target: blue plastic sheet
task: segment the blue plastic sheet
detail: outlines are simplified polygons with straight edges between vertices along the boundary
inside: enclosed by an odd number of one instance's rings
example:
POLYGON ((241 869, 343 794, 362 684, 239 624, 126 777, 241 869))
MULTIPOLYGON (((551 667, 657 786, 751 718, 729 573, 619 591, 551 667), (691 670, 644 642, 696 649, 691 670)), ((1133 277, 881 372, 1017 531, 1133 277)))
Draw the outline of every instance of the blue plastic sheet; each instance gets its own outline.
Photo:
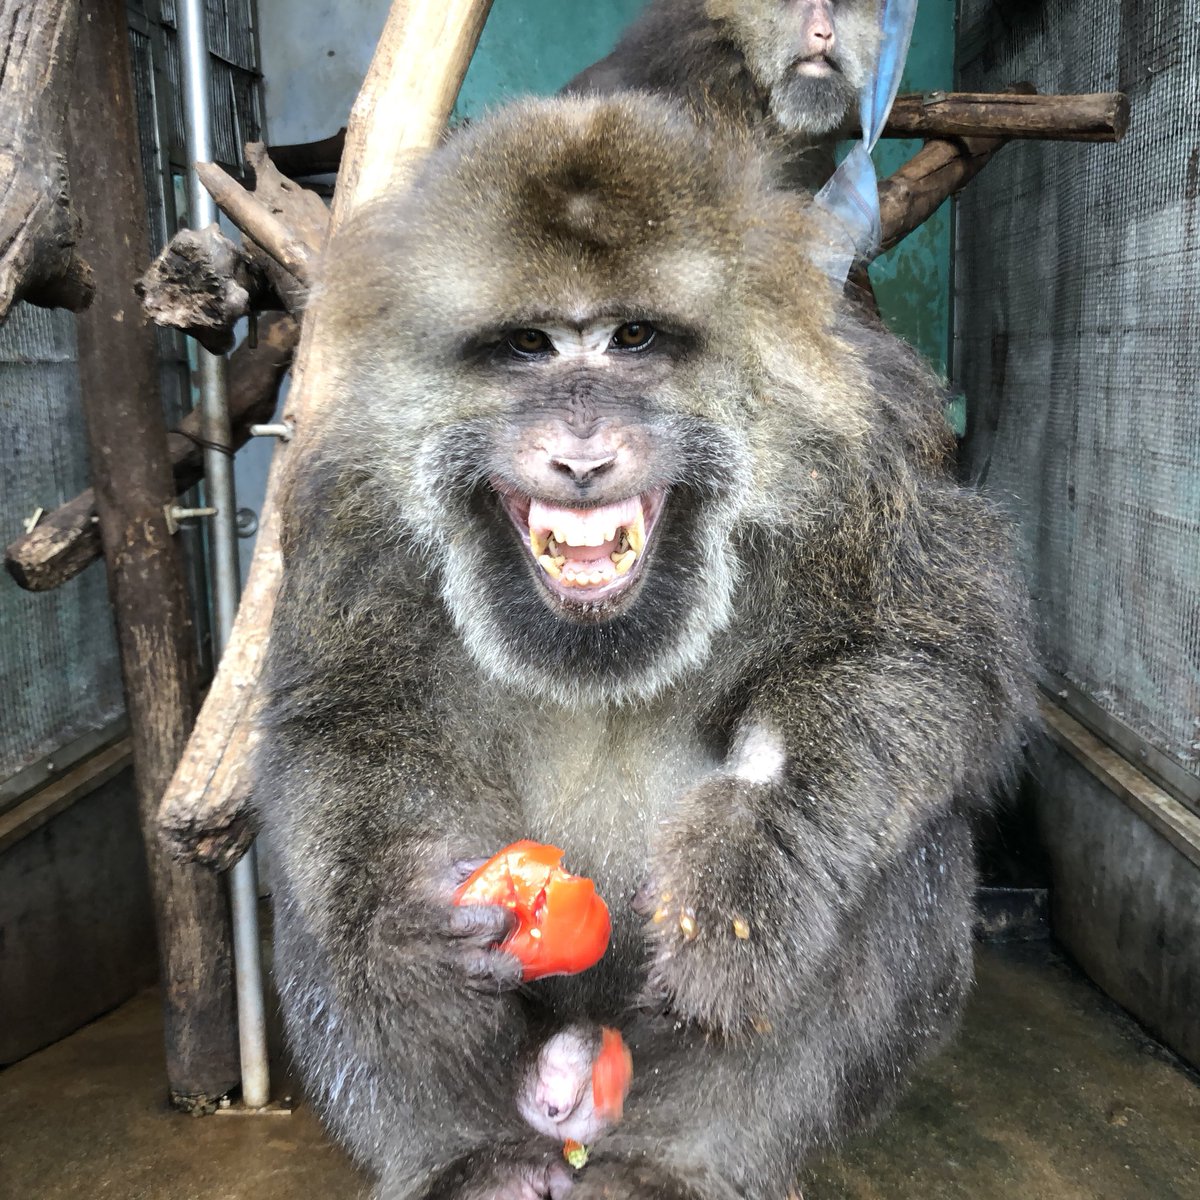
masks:
POLYGON ((816 197, 816 204, 828 216, 829 240, 823 267, 836 283, 844 282, 855 259, 870 258, 878 247, 881 235, 877 175, 870 155, 881 134, 898 91, 911 40, 918 0, 881 0, 881 45, 875 72, 863 90, 860 101, 860 116, 863 135, 816 197))

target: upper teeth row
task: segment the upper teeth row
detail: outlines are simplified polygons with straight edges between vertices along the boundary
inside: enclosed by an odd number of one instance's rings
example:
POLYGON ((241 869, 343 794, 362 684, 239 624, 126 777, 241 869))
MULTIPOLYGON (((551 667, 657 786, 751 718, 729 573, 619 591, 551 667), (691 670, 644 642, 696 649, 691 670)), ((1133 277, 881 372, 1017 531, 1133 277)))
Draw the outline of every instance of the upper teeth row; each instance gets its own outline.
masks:
POLYGON ((614 526, 602 532, 596 531, 589 534, 576 532, 571 533, 558 529, 552 530, 555 543, 571 546, 598 546, 615 540, 618 527, 614 526))
POLYGON ((619 530, 623 530, 629 547, 639 554, 645 542, 645 529, 644 516, 640 511, 629 525, 612 527, 599 532, 586 533, 556 529, 549 531, 530 528, 529 533, 531 546, 536 557, 545 552, 551 536, 556 544, 577 547, 597 547, 615 541, 619 530))

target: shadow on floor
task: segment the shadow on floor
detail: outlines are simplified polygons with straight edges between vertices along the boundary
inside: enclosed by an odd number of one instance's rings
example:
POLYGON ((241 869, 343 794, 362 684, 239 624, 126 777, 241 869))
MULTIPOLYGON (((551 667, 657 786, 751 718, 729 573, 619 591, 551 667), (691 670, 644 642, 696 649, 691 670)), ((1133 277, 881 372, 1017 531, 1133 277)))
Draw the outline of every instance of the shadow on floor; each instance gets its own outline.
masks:
MULTIPOLYGON (((1196 1200, 1200 1195, 1200 1087, 1194 1078, 1043 943, 1021 947, 979 947, 977 990, 958 1042, 923 1072, 896 1113, 875 1131, 816 1164, 805 1174, 804 1200, 1196 1200)), ((308 1109, 288 1116, 187 1118, 165 1106, 157 996, 148 992, 71 1037, 0 1073, 0 1196, 20 1200, 61 1200, 101 1196, 121 1200, 287 1200, 314 1195, 326 1200, 359 1200, 370 1194, 366 1183, 325 1139, 308 1109)))

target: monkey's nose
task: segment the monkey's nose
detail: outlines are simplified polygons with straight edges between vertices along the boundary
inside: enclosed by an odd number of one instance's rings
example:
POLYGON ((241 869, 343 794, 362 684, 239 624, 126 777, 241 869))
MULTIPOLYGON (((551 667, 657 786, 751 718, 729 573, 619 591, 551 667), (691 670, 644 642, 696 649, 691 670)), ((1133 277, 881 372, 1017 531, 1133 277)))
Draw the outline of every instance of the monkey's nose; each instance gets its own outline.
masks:
POLYGON ((586 483, 610 470, 615 463, 617 457, 615 453, 590 456, 569 457, 560 455, 550 457, 550 463, 554 470, 562 474, 570 476, 576 483, 586 483))

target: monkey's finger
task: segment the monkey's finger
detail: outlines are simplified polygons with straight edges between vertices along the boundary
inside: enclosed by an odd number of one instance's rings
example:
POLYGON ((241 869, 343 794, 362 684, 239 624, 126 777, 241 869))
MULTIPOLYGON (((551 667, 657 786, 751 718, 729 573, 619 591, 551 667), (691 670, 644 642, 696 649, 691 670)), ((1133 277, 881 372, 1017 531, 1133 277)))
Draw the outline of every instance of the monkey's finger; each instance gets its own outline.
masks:
POLYGON ((478 991, 495 993, 514 989, 521 984, 523 976, 523 964, 513 955, 494 949, 469 949, 463 948, 460 958, 467 985, 478 991))
POLYGON ((485 945, 493 945, 501 942, 514 931, 518 919, 511 910, 495 905, 466 905, 451 907, 447 919, 447 932, 450 937, 477 940, 485 945))
POLYGON ((661 906, 664 902, 664 896, 659 884, 655 879, 648 879, 634 892, 630 899, 630 905, 636 914, 645 918, 651 917, 661 906))
POLYGON ((489 858, 478 858, 458 860, 451 865, 452 884, 456 887, 463 883, 472 875, 489 861, 489 858))

